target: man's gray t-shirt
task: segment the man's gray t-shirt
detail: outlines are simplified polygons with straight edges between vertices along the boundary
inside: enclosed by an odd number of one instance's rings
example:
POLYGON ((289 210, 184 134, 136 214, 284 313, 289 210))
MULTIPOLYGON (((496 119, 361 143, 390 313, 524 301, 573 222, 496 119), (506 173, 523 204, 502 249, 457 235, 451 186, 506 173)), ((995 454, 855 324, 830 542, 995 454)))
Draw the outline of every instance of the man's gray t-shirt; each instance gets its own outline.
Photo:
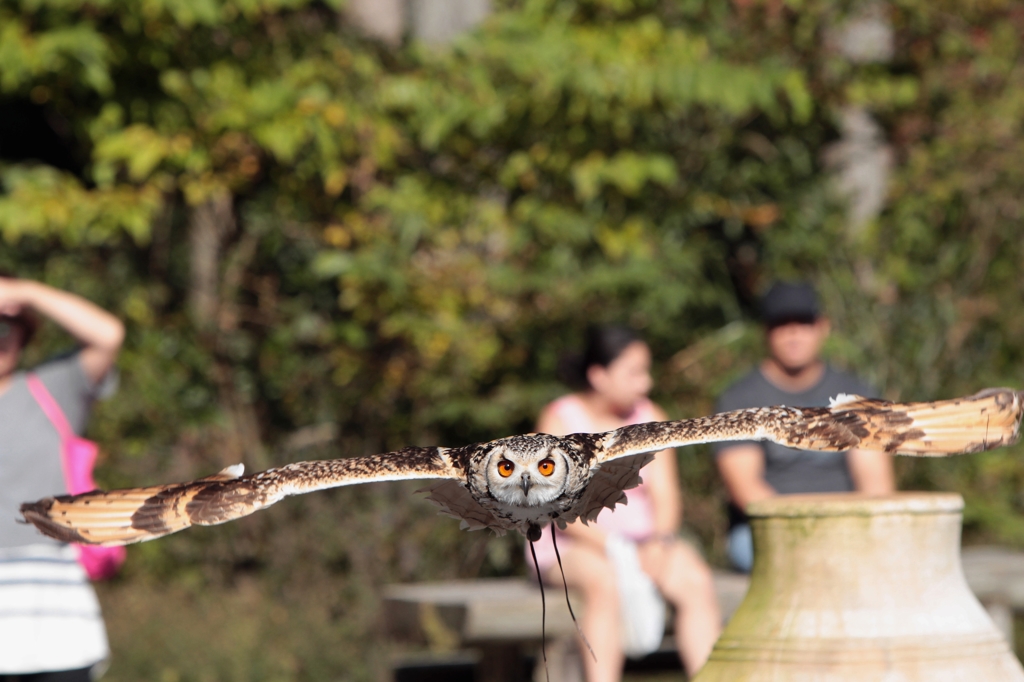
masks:
MULTIPOLYGON (((6 391, 0 394, 0 549, 47 543, 60 544, 43 536, 32 526, 18 522, 20 503, 67 492, 61 459, 61 442, 57 431, 28 390, 25 371, 14 374, 6 391)), ((95 390, 80 363, 79 354, 75 354, 42 364, 33 370, 60 406, 73 430, 80 435, 86 425, 95 390)))
MULTIPOLYGON (((751 444, 760 445, 765 453, 764 477, 767 483, 780 494, 853 491, 854 487, 845 452, 814 452, 788 448, 769 441, 733 441, 714 444, 713 448, 716 458, 730 447, 751 444)), ((824 375, 816 385, 805 391, 797 393, 788 392, 769 382, 757 367, 727 389, 716 402, 716 411, 722 412, 753 407, 780 405, 795 407, 820 407, 829 405, 829 399, 843 393, 860 395, 866 397, 877 397, 877 392, 854 376, 827 366, 824 375)), ((729 510, 730 526, 745 522, 747 516, 731 503, 729 510)))

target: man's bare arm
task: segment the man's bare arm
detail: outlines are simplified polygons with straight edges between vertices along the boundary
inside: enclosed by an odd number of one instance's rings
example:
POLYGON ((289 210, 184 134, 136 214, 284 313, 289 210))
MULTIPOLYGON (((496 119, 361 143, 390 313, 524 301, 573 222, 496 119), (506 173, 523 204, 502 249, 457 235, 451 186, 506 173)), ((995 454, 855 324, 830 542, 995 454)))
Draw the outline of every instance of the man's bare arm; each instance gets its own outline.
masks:
POLYGON ((764 480, 765 458, 763 447, 755 444, 743 444, 729 447, 721 451, 716 458, 717 467, 733 503, 743 510, 752 502, 776 496, 777 492, 764 480))
POLYGON ((855 449, 847 452, 847 462, 856 490, 867 494, 878 495, 888 494, 895 490, 895 480, 892 457, 885 452, 855 449))
POLYGON ((0 278, 0 308, 8 314, 16 314, 23 308, 27 307, 52 320, 71 334, 82 346, 80 361, 86 374, 94 384, 102 379, 114 364, 124 338, 124 326, 118 318, 82 297, 30 280, 0 278))

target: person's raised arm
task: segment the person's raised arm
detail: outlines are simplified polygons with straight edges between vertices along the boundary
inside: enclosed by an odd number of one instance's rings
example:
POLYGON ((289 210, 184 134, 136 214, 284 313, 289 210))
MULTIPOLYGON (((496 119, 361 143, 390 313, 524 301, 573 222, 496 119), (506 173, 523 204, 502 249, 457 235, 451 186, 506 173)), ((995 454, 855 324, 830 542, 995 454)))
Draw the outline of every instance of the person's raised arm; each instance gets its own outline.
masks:
POLYGON ((776 496, 776 492, 764 479, 765 457, 763 447, 757 444, 738 444, 726 448, 719 452, 716 459, 717 467, 733 503, 742 510, 752 502, 776 496))
POLYGON ((63 328, 81 344, 80 362, 87 376, 94 384, 101 380, 113 366, 124 338, 124 326, 118 318, 80 296, 57 289, 36 281, 10 278, 0 278, 0 314, 16 315, 24 308, 29 308, 50 319, 63 328))
POLYGON ((882 495, 892 493, 895 489, 895 478, 892 457, 885 452, 859 449, 854 449, 847 452, 847 462, 855 488, 859 492, 872 495, 882 495))

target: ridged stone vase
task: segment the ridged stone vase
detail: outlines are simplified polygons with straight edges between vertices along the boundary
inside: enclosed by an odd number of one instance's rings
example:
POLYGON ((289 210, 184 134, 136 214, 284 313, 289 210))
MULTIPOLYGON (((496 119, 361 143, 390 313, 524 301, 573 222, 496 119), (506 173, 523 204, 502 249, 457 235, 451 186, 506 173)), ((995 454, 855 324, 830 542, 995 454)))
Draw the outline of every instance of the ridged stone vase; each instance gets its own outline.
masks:
POLYGON ((695 682, 788 681, 983 682, 1024 680, 1024 670, 964 580, 959 553, 963 500, 959 495, 942 493, 908 493, 871 498, 854 494, 784 496, 750 505, 756 558, 747 595, 717 643, 707 664, 695 678, 695 682))

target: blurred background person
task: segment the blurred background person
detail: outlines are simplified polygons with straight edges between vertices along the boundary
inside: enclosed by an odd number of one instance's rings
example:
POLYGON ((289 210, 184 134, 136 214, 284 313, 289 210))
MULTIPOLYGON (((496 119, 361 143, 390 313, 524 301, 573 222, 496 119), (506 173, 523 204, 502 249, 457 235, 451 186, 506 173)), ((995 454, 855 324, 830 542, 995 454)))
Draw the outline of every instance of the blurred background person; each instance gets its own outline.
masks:
MULTIPOLYGON (((584 599, 581 629, 591 644, 597 660, 581 647, 584 669, 588 682, 605 682, 621 678, 625 655, 623 629, 634 623, 642 629, 655 626, 655 640, 660 643, 665 611, 651 604, 642 586, 646 580, 676 609, 675 636, 682 662, 691 676, 703 666, 720 632, 721 618, 710 570, 698 552, 677 536, 683 516, 675 450, 664 450, 642 470, 643 484, 626 492, 629 503, 601 513, 596 522, 586 526, 578 522, 557 533, 566 582, 584 599), (637 619, 661 619, 660 623, 636 623, 637 619)), ((666 419, 665 412, 646 397, 652 386, 650 349, 633 330, 621 327, 610 326, 591 328, 584 355, 563 373, 586 388, 553 401, 542 410, 535 430, 556 435, 583 432, 602 432, 637 423, 666 419)), ((562 585, 549 526, 535 548, 542 578, 547 585, 562 585)), ((527 566, 534 566, 527 546, 527 566)))
POLYGON ((38 315, 50 319, 68 332, 78 343, 77 351, 32 369, 59 406, 76 434, 84 430, 92 402, 115 363, 124 335, 123 325, 116 317, 78 296, 35 282, 0 274, 0 682, 87 682, 92 669, 109 657, 108 644, 99 603, 72 546, 45 538, 31 526, 16 523, 20 502, 61 493, 67 490, 62 464, 60 435, 29 390, 26 371, 17 371, 23 348, 30 342, 38 326, 38 315))
MULTIPOLYGON (((843 393, 877 398, 876 392, 854 376, 835 369, 822 360, 821 350, 830 332, 830 321, 821 313, 816 292, 809 283, 776 282, 762 299, 761 311, 765 332, 767 356, 759 365, 723 392, 715 406, 719 412, 752 407, 783 405, 798 407, 827 406, 831 398, 843 393)), ((749 522, 744 510, 751 502, 782 494, 859 491, 870 494, 886 494, 895 488, 891 457, 883 452, 853 449, 845 452, 812 452, 796 450, 770 442, 735 441, 713 445, 716 463, 730 498, 728 551, 733 567, 748 573, 753 565, 753 545, 749 522)))

